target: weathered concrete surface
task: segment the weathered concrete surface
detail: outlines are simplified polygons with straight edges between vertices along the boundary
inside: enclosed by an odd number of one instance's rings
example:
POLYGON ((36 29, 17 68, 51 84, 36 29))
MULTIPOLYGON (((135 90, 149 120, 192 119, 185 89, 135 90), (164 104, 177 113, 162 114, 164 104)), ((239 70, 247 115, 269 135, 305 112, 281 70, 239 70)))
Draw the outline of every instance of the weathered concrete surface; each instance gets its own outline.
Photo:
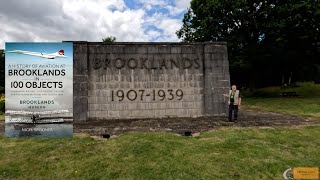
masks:
POLYGON ((226 100, 223 94, 227 94, 230 86, 229 67, 226 43, 222 42, 208 43, 115 43, 111 45, 107 45, 102 43, 80 42, 74 42, 74 116, 75 122, 91 121, 111 119, 159 118, 170 117, 187 117, 216 116, 225 115, 226 107, 226 100))

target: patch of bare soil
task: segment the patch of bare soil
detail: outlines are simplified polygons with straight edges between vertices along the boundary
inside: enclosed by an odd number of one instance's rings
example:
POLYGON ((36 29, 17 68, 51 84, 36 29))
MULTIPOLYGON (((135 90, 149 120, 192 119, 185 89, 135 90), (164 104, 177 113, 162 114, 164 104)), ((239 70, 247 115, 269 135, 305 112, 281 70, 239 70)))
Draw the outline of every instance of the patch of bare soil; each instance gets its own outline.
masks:
POLYGON ((157 132, 161 131, 178 133, 179 134, 183 134, 186 132, 190 131, 193 133, 206 131, 217 128, 222 127, 227 127, 231 126, 236 127, 267 126, 288 126, 305 125, 320 124, 319 120, 303 118, 299 117, 267 112, 260 112, 246 111, 240 113, 237 123, 232 122, 228 122, 226 117, 210 117, 188 118, 173 118, 151 119, 136 119, 132 120, 124 119, 113 120, 97 121, 92 121, 81 123, 74 123, 74 131, 77 133, 87 133, 91 135, 100 135, 105 133, 113 135, 121 134, 121 133, 133 131, 145 132, 149 131, 157 132))
POLYGON ((4 125, 5 121, 0 121, 0 135, 3 134, 4 134, 4 133, 5 123, 4 125))
MULTIPOLYGON (((127 132, 135 131, 140 132, 171 132, 180 134, 184 134, 186 132, 191 132, 193 133, 202 132, 222 127, 244 127, 265 126, 269 127, 278 126, 288 126, 307 125, 320 124, 319 120, 281 114, 266 112, 261 112, 247 111, 242 110, 239 115, 237 123, 232 122, 228 122, 226 117, 210 117, 188 118, 172 118, 150 119, 120 119, 100 121, 91 121, 79 123, 74 123, 74 133, 83 133, 88 134, 92 136, 99 136, 103 134, 118 135, 127 132)), ((0 134, 4 134, 4 121, 0 121, 0 134)))

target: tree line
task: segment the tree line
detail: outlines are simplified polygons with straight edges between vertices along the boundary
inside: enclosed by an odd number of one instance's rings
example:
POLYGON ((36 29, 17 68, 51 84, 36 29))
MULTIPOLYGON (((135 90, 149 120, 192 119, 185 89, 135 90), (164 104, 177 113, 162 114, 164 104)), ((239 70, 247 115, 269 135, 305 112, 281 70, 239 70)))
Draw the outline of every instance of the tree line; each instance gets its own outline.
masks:
POLYGON ((233 84, 238 84, 253 90, 258 87, 262 87, 272 85, 291 84, 297 81, 309 81, 313 80, 319 83, 320 77, 320 61, 319 57, 320 51, 320 0, 191 0, 190 8, 184 15, 182 27, 176 33, 179 38, 186 42, 226 41, 228 45, 228 54, 230 65, 231 80, 233 84))

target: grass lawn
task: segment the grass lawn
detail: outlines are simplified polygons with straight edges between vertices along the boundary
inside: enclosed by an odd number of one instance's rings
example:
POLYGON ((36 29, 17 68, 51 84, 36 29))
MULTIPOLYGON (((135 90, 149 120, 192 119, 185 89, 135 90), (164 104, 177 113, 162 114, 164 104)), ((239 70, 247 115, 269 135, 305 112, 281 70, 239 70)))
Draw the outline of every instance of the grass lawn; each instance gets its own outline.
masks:
POLYGON ((320 85, 311 83, 298 83, 299 87, 287 88, 275 87, 271 87, 260 89, 255 93, 261 97, 243 97, 243 104, 246 108, 253 109, 262 110, 281 113, 296 115, 307 117, 311 117, 315 118, 320 119, 320 85), (280 94, 284 91, 294 91, 298 93, 300 97, 281 97, 280 94))
POLYGON ((4 121, 5 119, 5 115, 4 114, 0 114, 0 121, 4 121))
POLYGON ((247 179, 283 179, 282 173, 290 167, 320 167, 320 140, 320 126, 281 128, 225 128, 204 133, 197 137, 186 137, 168 133, 127 133, 115 138, 107 140, 98 140, 88 137, 76 137, 69 139, 11 139, 0 136, 0 179, 110 179, 114 178, 127 179, 247 179))
MULTIPOLYGON (((69 139, 4 138, 0 135, 0 179, 139 179, 242 179, 246 180, 255 179, 283 179, 282 175, 284 171, 291 167, 320 167, 320 140, 320 125, 311 126, 262 128, 256 127, 246 128, 229 127, 203 133, 197 137, 186 137, 168 133, 154 133, 150 132, 142 133, 126 133, 118 137, 107 140, 97 140, 90 137, 77 136, 69 139)), ((320 118, 320 85, 315 85, 311 83, 300 83, 298 87, 283 89, 279 87, 271 87, 257 90, 258 97, 243 97, 244 108, 263 110, 309 117, 320 118), (283 98, 278 95, 283 91, 295 91, 301 96, 294 98, 283 98)), ((0 121, 4 119, 4 115, 0 115, 0 121)))

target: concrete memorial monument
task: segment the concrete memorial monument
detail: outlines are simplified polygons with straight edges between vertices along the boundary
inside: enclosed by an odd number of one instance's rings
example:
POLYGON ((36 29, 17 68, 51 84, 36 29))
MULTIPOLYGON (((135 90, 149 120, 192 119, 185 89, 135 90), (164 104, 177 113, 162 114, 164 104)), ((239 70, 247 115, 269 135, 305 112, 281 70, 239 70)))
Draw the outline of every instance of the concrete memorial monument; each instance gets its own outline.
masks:
POLYGON ((226 115, 226 98, 222 95, 228 93, 230 85, 229 67, 226 42, 200 43, 120 43, 107 44, 92 42, 73 42, 74 62, 74 120, 79 122, 99 120, 118 119, 150 118, 183 117, 215 116, 226 115))

